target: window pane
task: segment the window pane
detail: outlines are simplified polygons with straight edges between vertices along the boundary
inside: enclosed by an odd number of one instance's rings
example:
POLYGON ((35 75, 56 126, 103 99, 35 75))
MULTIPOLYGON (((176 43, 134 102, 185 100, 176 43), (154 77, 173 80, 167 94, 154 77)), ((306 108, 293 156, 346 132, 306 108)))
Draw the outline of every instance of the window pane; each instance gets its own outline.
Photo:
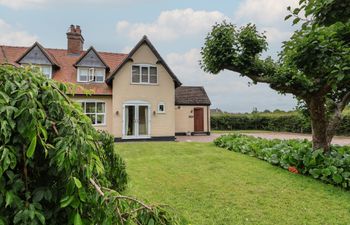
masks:
POLYGON ((79 82, 80 81, 86 82, 87 80, 87 76, 80 76, 79 82))
POLYGON ((103 82, 104 80, 105 75, 104 72, 106 70, 102 69, 95 69, 95 81, 98 82, 103 82))
POLYGON ((104 121, 105 115, 97 115, 97 119, 96 124, 104 124, 105 122, 104 121))
POLYGON ((142 67, 142 82, 144 83, 148 83, 149 82, 148 79, 148 67, 142 67))
POLYGON ((102 76, 95 76, 95 81, 98 82, 103 82, 104 81, 104 77, 102 76))
POLYGON ((88 69, 84 68, 79 68, 79 81, 86 82, 88 81, 88 69))
POLYGON ((164 104, 159 104, 158 111, 160 112, 164 112, 165 110, 164 104))
POLYGON ((87 76, 88 74, 88 69, 86 68, 79 68, 79 71, 80 75, 87 76))
POLYGON ((97 113, 105 113, 105 103, 98 102, 97 105, 97 113))
POLYGON ((83 102, 78 102, 82 108, 82 110, 85 114, 85 108, 84 110, 85 106, 85 103, 83 102))
POLYGON ((87 102, 86 105, 86 113, 95 113, 96 111, 95 102, 87 102))
POLYGON ((132 66, 132 82, 135 83, 139 83, 140 81, 140 67, 138 66, 132 66))
POLYGON ((153 84, 157 83, 157 67, 150 67, 150 83, 155 83, 153 84))
POLYGON ((51 78, 51 67, 49 66, 41 66, 42 73, 46 76, 46 77, 51 78))
POLYGON ((94 114, 87 114, 87 115, 91 120, 92 124, 95 124, 96 122, 95 123, 96 115, 94 114))

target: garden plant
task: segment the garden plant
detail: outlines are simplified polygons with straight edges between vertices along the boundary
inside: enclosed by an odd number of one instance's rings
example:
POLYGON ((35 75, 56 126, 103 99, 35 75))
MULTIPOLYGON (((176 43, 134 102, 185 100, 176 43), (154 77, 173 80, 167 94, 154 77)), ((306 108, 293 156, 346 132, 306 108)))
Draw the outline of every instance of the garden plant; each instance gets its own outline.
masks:
POLYGON ((160 205, 148 205, 137 199, 121 194, 127 184, 127 176, 124 162, 114 149, 114 141, 111 135, 104 132, 98 132, 92 125, 90 120, 82 111, 80 106, 72 101, 65 93, 74 90, 74 86, 67 84, 63 84, 47 78, 36 69, 31 67, 17 68, 11 65, 0 66, 0 224, 77 224, 179 224, 183 221, 171 212, 170 208, 160 205))
POLYGON ((312 144, 307 140, 270 140, 238 134, 231 134, 229 135, 224 135, 216 139, 214 142, 216 146, 228 149, 228 150, 243 153, 264 160, 274 165, 279 166, 294 173, 299 173, 305 175, 309 175, 324 182, 340 186, 346 189, 350 189, 350 146, 331 146, 328 154, 324 154, 322 149, 312 151, 312 144))

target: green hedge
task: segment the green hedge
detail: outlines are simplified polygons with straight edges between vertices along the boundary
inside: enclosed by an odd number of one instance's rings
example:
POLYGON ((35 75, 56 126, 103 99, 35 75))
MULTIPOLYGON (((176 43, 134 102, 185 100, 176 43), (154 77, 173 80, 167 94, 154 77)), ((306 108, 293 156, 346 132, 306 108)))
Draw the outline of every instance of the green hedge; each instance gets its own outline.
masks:
MULTIPOLYGON (((292 113, 272 114, 263 113, 261 114, 229 114, 215 115, 211 116, 211 128, 214 130, 257 130, 280 131, 300 133, 311 133, 311 126, 310 121, 298 113, 292 113)), ((339 128, 336 134, 343 135, 350 135, 350 115, 345 115, 339 128)))
POLYGON ((218 138, 214 141, 215 145, 233 151, 253 156, 266 161, 274 165, 279 166, 292 172, 311 176, 324 182, 339 186, 349 190, 350 188, 350 146, 332 146, 329 154, 323 154, 323 150, 312 151, 312 147, 310 142, 306 140, 270 140, 237 134, 232 134, 230 135, 225 135, 218 138))

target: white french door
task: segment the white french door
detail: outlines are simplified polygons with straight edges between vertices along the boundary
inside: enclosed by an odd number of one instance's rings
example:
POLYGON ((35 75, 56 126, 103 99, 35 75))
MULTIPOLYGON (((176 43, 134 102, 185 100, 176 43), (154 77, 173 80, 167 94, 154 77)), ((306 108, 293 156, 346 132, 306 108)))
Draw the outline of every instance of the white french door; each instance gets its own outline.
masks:
POLYGON ((132 104, 124 104, 123 109, 123 138, 127 139, 138 138, 149 138, 150 136, 150 106, 149 104, 141 103, 134 103, 132 104))

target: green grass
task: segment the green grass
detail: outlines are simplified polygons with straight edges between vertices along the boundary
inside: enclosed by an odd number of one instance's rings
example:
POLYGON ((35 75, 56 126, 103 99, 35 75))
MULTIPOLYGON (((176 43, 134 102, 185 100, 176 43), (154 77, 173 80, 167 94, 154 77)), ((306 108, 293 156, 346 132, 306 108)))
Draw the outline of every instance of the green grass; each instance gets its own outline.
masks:
POLYGON ((252 157, 218 148, 211 143, 129 143, 117 145, 117 150, 127 162, 127 170, 130 176, 130 181, 127 193, 154 203, 165 203, 174 207, 193 224, 203 225, 259 224, 349 224, 350 218, 350 193, 333 186, 325 184, 311 178, 293 174, 287 171, 252 157))

